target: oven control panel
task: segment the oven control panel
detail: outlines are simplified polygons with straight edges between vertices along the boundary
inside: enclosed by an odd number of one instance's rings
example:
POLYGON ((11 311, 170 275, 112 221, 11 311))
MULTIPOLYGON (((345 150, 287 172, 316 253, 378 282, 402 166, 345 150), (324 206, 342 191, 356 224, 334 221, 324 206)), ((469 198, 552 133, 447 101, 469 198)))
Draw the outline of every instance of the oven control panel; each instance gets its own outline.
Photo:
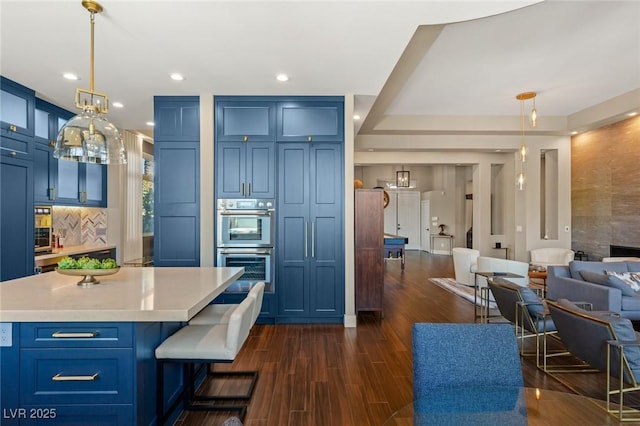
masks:
POLYGON ((273 199, 218 199, 218 210, 274 210, 275 206, 275 203, 273 199))

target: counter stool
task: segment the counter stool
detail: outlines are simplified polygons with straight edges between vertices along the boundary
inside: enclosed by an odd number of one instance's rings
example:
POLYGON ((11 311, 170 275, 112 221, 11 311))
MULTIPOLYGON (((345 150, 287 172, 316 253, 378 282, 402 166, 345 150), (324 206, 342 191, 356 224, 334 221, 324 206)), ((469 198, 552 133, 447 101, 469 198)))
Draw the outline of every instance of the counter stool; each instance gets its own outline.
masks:
MULTIPOLYGON (((224 324, 228 323, 231 314, 238 305, 239 304, 210 304, 204 308, 189 321, 189 325, 201 325, 224 324)), ((253 298, 255 302, 252 315, 252 326, 256 322, 261 310, 265 286, 265 282, 256 282, 247 294, 247 298, 253 298)))
MULTIPOLYGON (((163 401, 164 369, 164 363, 182 363, 184 370, 184 388, 182 394, 184 410, 214 411, 231 411, 238 412, 242 421, 246 412, 246 404, 239 405, 235 404, 227 405, 197 404, 196 401, 208 401, 249 400, 253 392, 257 378, 257 372, 210 372, 206 374, 218 377, 249 377, 251 380, 248 392, 242 395, 225 395, 205 396, 195 395, 195 389, 194 364, 207 363, 229 363, 233 361, 248 337, 252 322, 253 308, 255 303, 254 299, 246 297, 230 315, 228 324, 202 325, 187 325, 169 337, 156 348, 155 353, 157 361, 157 380, 156 399, 157 421, 159 425, 163 425, 166 420, 163 401)), ((169 409, 169 413, 173 411, 180 401, 179 397, 169 409)))

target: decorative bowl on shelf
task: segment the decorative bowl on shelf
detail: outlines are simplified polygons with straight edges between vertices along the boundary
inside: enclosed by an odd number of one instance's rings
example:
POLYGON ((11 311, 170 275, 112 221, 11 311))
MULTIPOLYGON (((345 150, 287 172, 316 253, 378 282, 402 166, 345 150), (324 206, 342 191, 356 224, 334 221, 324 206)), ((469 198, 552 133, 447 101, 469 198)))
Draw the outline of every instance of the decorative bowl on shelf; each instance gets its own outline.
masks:
POLYGON ((57 268, 56 271, 62 275, 75 276, 79 276, 83 277, 77 284, 81 286, 88 286, 100 283, 95 277, 98 276, 103 276, 112 275, 116 273, 120 270, 120 266, 115 268, 107 269, 63 269, 57 268))

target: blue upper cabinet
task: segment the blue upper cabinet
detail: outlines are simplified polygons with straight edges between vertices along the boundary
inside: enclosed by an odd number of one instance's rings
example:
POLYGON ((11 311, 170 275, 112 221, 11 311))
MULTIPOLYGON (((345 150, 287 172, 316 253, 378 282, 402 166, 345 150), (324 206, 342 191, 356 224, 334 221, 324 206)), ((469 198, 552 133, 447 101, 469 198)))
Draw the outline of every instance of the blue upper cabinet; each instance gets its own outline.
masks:
POLYGON ((0 77, 0 121, 1 135, 16 139, 31 141, 34 135, 34 128, 35 124, 34 119, 35 91, 3 77, 0 77))
MULTIPOLYGON (((58 188, 58 160, 53 157, 55 142, 59 130, 74 114, 70 112, 37 98, 35 106, 34 157, 34 199, 36 203, 50 204, 57 202, 58 188)), ((79 186, 75 191, 72 204, 79 201, 79 186)), ((106 200, 106 187, 105 193, 99 195, 106 200)), ((79 184, 77 176, 74 180, 79 184)), ((77 163, 74 167, 78 171, 77 163)))
POLYGON ((197 97, 190 96, 186 97, 160 96, 155 96, 154 101, 154 141, 168 141, 172 142, 187 141, 198 141, 200 138, 199 109, 199 101, 197 97))
POLYGON ((275 141, 275 102, 267 101, 252 97, 248 98, 237 97, 233 97, 234 100, 229 100, 225 97, 216 97, 215 119, 216 125, 216 142, 230 142, 232 141, 241 142, 275 141))
POLYGON ((218 198, 275 198, 275 193, 275 102, 253 97, 233 97, 231 101, 229 97, 216 97, 215 117, 216 135, 216 192, 218 198))
POLYGON ((315 98, 311 97, 287 101, 277 102, 277 142, 344 142, 344 104, 342 98, 326 97, 315 98))

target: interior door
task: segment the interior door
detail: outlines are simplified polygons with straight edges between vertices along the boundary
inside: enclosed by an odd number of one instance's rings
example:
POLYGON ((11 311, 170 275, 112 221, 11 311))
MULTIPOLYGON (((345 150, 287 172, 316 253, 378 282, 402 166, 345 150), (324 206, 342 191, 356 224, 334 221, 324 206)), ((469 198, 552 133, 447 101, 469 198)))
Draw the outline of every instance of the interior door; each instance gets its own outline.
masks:
POLYGON ((397 226, 398 230, 396 234, 402 236, 406 237, 410 240, 404 247, 409 250, 420 250, 420 193, 415 190, 410 192, 397 192, 397 226))
POLYGON ((384 210, 384 234, 397 235, 398 230, 397 229, 397 193, 393 192, 389 192, 389 203, 384 210))
POLYGON ((422 200, 421 203, 421 250, 427 252, 431 252, 430 242, 431 238, 430 237, 430 200, 422 200))

